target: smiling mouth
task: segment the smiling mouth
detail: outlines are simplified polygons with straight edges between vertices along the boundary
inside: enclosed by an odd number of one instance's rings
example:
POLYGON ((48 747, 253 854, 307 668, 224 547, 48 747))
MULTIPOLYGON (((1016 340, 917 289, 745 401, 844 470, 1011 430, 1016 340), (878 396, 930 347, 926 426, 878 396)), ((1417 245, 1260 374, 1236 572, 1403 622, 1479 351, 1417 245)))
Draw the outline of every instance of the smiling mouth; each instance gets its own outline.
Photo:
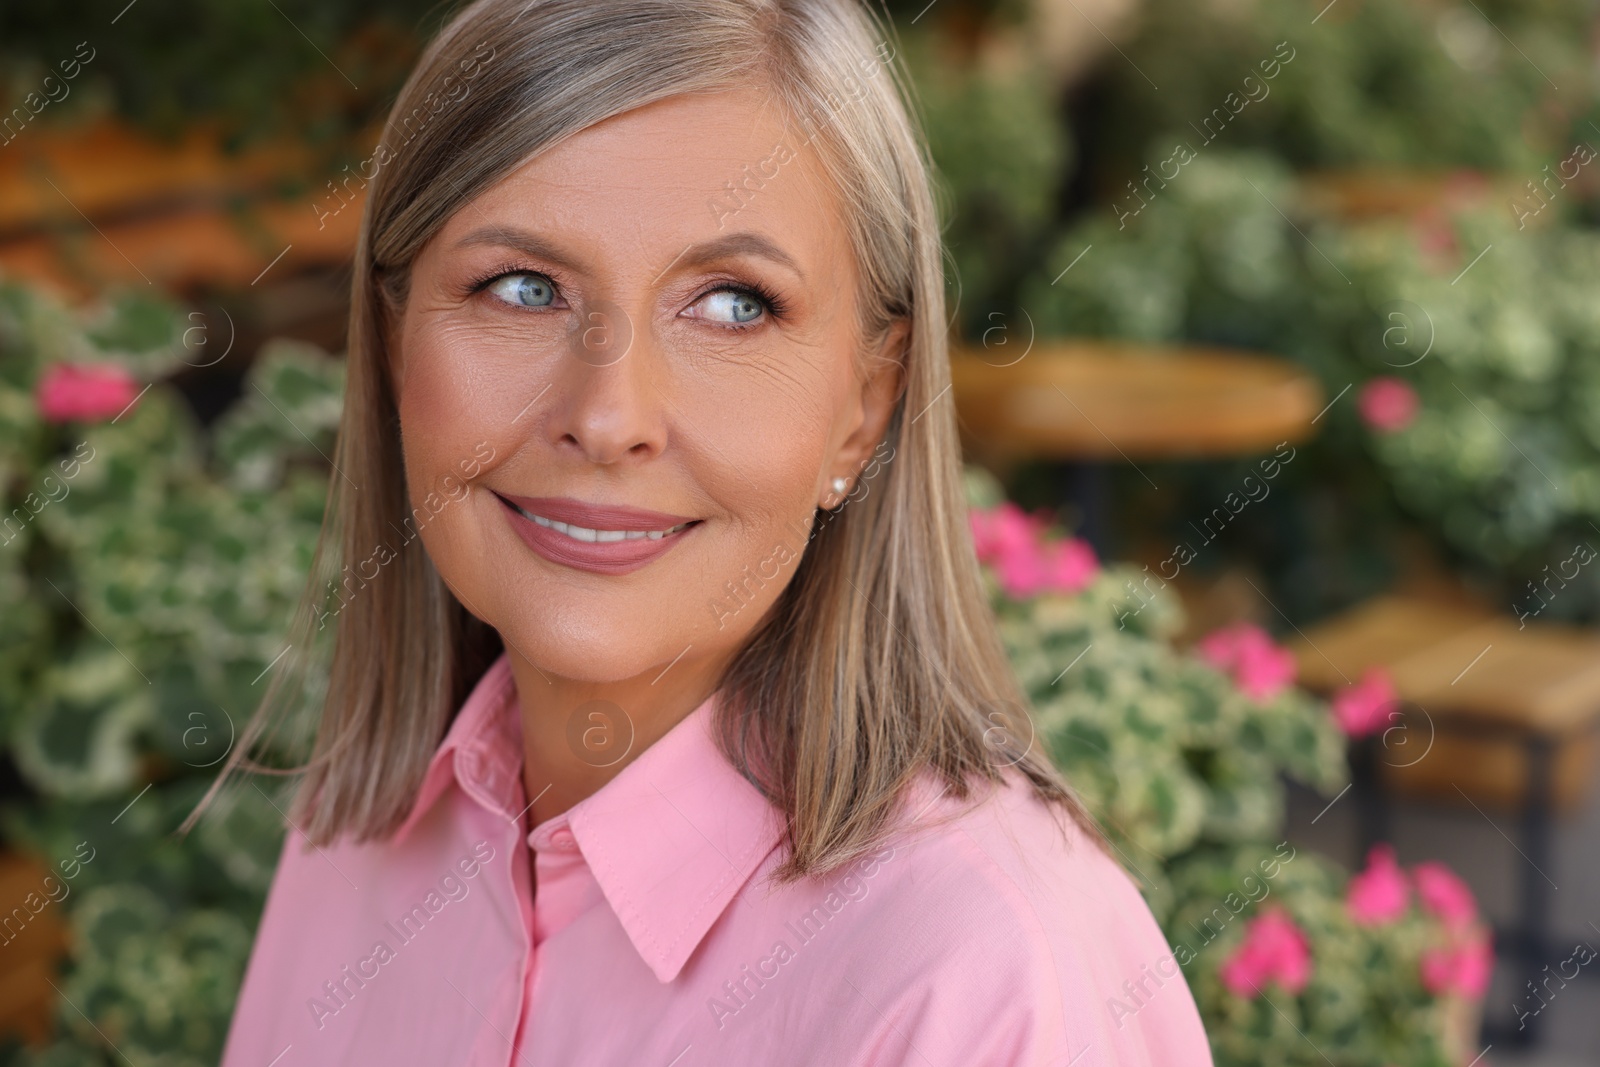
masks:
POLYGON ((529 511, 510 501, 505 501, 517 512, 539 526, 551 529, 576 541, 588 543, 604 543, 641 540, 660 540, 665 537, 682 531, 695 524, 699 520, 692 520, 662 529, 652 530, 603 530, 587 528, 549 518, 529 511))

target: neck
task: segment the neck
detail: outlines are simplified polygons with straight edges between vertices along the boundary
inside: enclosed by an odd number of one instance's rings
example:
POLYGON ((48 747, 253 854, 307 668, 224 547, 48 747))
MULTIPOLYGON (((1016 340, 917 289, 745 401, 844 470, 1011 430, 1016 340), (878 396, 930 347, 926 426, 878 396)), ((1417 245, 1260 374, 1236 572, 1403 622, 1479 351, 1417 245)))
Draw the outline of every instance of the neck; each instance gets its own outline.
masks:
POLYGON ((692 658, 690 654, 654 665, 636 676, 618 681, 592 682, 560 676, 529 661, 507 643, 507 654, 519 701, 524 741, 523 782, 529 807, 524 817, 530 829, 565 811, 606 784, 643 751, 683 720, 712 694, 726 664, 726 657, 692 658))

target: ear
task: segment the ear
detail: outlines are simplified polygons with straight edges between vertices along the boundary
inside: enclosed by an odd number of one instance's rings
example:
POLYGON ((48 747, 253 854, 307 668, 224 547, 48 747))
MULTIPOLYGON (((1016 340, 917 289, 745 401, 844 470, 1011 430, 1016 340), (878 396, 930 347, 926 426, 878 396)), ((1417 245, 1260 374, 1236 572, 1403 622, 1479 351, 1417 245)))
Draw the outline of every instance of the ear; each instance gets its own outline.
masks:
POLYGON ((910 333, 910 322, 905 317, 894 320, 875 349, 867 354, 865 374, 860 382, 858 398, 859 418, 857 424, 839 448, 825 474, 827 483, 821 497, 823 507, 837 507, 851 490, 857 478, 882 440, 905 387, 905 352, 910 333), (833 482, 842 478, 846 484, 843 491, 836 491, 833 482))

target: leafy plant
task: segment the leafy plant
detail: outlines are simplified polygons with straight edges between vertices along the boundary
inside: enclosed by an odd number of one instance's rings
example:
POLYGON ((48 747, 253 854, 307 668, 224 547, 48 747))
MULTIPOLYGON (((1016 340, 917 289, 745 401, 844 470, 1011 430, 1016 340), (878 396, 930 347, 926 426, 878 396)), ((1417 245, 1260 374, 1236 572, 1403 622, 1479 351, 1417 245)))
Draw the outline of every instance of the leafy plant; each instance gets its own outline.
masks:
POLYGON ((907 32, 902 39, 903 58, 913 82, 941 197, 943 235, 958 283, 947 295, 951 316, 966 333, 979 333, 992 324, 988 315, 1016 285, 1016 272, 1033 257, 1019 252, 1047 236, 1056 212, 1056 197, 1071 168, 1073 154, 1065 120, 1050 99, 1046 74, 1034 66, 971 65, 949 54, 949 42, 936 33, 907 32))
POLYGON ((1345 738, 1326 704, 1291 685, 1295 661, 1257 629, 1241 626, 1218 631, 1185 653, 1169 643, 1182 624, 1181 608, 1164 587, 1145 589, 1134 567, 1097 567, 1085 545, 1053 535, 1046 524, 1005 502, 993 478, 974 468, 967 473, 975 539, 1008 651, 1034 705, 1042 741, 1108 834, 1162 926, 1174 956, 1153 963, 1155 981, 1110 992, 1109 1009, 1118 1017, 1134 1015, 1180 971, 1197 999, 1218 1065, 1335 1063, 1340 1067, 1381 1067, 1397 1061, 1446 1067, 1463 1026, 1461 1008, 1481 1001, 1489 969, 1486 939, 1463 885, 1435 864, 1430 886, 1447 879, 1445 915, 1413 907, 1397 869, 1378 862, 1354 879, 1332 862, 1277 841, 1284 822, 1284 780, 1291 777, 1329 796, 1349 781, 1345 738))
MULTIPOLYGON (((1600 324, 1588 286, 1600 267, 1600 233, 1562 225, 1521 229, 1499 200, 1484 205, 1471 176, 1461 176, 1462 208, 1358 225, 1319 216, 1302 205, 1293 174, 1267 154, 1213 151, 1198 156, 1121 227, 1112 208, 1079 220, 1059 238, 1054 256, 1064 260, 1092 244, 1096 269, 1073 271, 1054 285, 1036 277, 1019 297, 1042 332, 1237 345, 1291 357, 1319 376, 1333 404, 1310 451, 1318 485, 1353 502, 1365 499, 1355 483, 1380 480, 1389 486, 1385 507, 1430 531, 1446 551, 1500 587, 1503 602, 1538 606, 1524 587, 1571 556, 1574 546, 1594 538, 1600 518, 1600 434, 1594 413, 1600 394, 1600 324)), ((1551 616, 1591 616, 1600 608, 1600 572, 1584 571, 1551 602, 1551 616)))
POLYGON ((1219 148, 1267 148, 1297 167, 1401 166, 1412 167, 1472 167, 1536 172, 1553 151, 1571 146, 1566 139, 1580 116, 1555 86, 1585 78, 1591 9, 1579 0, 1549 0, 1539 3, 1457 3, 1327 4, 1325 0, 1153 0, 1144 6, 1134 35, 1105 63, 1099 145, 1107 161, 1106 176, 1120 186, 1119 172, 1136 170, 1152 139, 1169 146, 1168 133, 1189 137, 1215 109, 1225 109, 1219 148), (1294 56, 1278 77, 1263 83, 1261 65, 1282 41, 1294 56))
POLYGON ((33 105, 44 122, 72 113, 114 113, 148 129, 174 135, 197 122, 217 127, 236 141, 289 133, 311 141, 340 141, 368 124, 400 87, 427 34, 423 21, 437 6, 418 0, 381 4, 358 0, 276 0, 269 4, 213 4, 196 0, 158 5, 131 5, 115 17, 115 26, 86 27, 79 11, 47 5, 7 5, 0 13, 0 85, 8 109, 25 104, 28 94, 59 94, 60 104, 33 105), (74 83, 43 82, 75 54, 92 57, 74 83), (89 50, 76 52, 81 41, 89 50))
POLYGON ((338 421, 342 364, 298 345, 269 345, 252 368, 243 398, 212 428, 199 427, 181 395, 162 379, 184 360, 182 322, 169 306, 124 300, 82 318, 24 286, 0 284, 0 585, 12 592, 0 621, 7 637, 0 663, 0 737, 33 794, 4 810, 5 838, 52 864, 85 841, 96 853, 63 903, 75 935, 64 993, 95 1021, 92 1027, 63 1000, 58 1040, 31 1063, 114 1062, 109 1042, 139 1063, 213 1064, 282 839, 282 821, 267 794, 250 788, 227 795, 186 840, 170 836, 204 791, 259 696, 258 683, 285 650, 282 635, 303 583, 326 492, 325 451, 338 421))

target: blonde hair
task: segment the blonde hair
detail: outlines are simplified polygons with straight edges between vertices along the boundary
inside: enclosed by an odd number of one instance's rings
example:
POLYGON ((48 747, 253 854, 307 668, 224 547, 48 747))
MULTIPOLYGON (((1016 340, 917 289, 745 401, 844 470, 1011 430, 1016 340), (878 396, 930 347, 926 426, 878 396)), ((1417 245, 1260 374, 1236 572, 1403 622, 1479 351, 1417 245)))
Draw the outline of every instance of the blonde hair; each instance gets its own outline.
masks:
MULTIPOLYGON (((326 557, 334 544, 344 560, 360 560, 410 516, 384 344, 383 316, 404 304, 410 264, 454 212, 534 155, 594 123, 662 98, 759 82, 768 86, 807 135, 839 193, 861 280, 857 325, 869 352, 899 318, 909 321, 902 390, 886 436, 890 457, 857 483, 866 492, 820 519, 790 583, 730 667, 719 690, 717 732, 722 752, 786 815, 789 857, 773 876, 781 882, 824 873, 880 843, 907 785, 930 767, 955 797, 966 798, 975 779, 999 784, 1013 766, 1040 798, 1104 846, 1098 827, 1033 738, 1028 708, 1004 652, 982 584, 967 524, 949 376, 940 230, 921 130, 905 104, 911 91, 881 20, 855 0, 477 0, 452 19, 426 50, 396 102, 385 133, 406 143, 379 163, 367 191, 354 270, 346 391, 330 499, 294 647, 308 647, 320 582, 339 573, 326 557), (451 78, 467 91, 445 100, 451 78)), ((388 837, 409 814, 430 760, 467 693, 502 649, 498 635, 454 600, 419 544, 409 543, 339 611, 320 725, 290 816, 312 841, 325 845, 346 832, 359 841, 388 837)), ((263 770, 243 754, 267 733, 304 671, 279 673, 224 770, 263 770)))

